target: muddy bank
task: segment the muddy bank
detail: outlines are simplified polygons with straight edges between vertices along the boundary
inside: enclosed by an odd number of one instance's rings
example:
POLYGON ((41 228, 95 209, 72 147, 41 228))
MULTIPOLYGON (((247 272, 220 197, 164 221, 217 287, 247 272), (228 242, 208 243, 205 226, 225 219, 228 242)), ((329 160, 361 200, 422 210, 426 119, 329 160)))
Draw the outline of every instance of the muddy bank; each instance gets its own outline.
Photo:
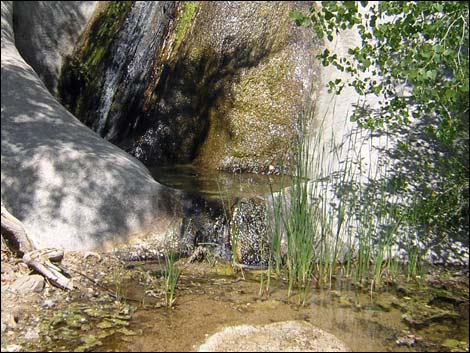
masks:
POLYGON ((66 253, 61 265, 72 276, 76 289, 65 292, 45 284, 41 291, 26 293, 11 292, 12 284, 20 277, 31 274, 26 267, 9 255, 8 251, 2 251, 2 351, 28 350, 33 351, 53 350, 88 351, 195 351, 208 337, 228 326, 245 325, 264 325, 276 322, 295 320, 312 324, 342 340, 353 351, 468 351, 468 270, 441 271, 438 267, 431 271, 423 284, 412 282, 391 283, 383 289, 370 293, 369 289, 354 288, 347 279, 334 279, 331 289, 311 287, 306 306, 298 305, 297 293, 287 298, 287 282, 282 278, 272 278, 269 292, 265 290, 266 278, 264 271, 243 271, 208 255, 201 262, 189 263, 187 258, 178 260, 177 266, 182 271, 176 289, 176 300, 172 309, 166 308, 162 289, 163 275, 165 271, 164 260, 149 262, 122 262, 112 254, 99 254, 80 252, 66 253))

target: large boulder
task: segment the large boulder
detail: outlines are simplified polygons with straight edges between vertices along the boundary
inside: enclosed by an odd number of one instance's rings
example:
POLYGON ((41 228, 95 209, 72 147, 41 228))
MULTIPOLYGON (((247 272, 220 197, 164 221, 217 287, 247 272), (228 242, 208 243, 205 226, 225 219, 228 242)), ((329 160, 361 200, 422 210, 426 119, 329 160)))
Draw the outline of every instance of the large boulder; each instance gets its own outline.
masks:
POLYGON ((76 116, 108 140, 127 150, 147 165, 156 165, 193 162, 202 167, 221 170, 274 173, 280 169, 277 164, 286 157, 290 142, 296 133, 297 114, 312 105, 319 76, 315 55, 318 46, 307 29, 297 27, 289 17, 289 11, 296 9, 308 10, 309 2, 162 2, 124 6, 110 5, 88 28, 67 65, 63 77, 61 93, 63 101, 76 116))
POLYGON ((64 57, 72 52, 78 37, 88 22, 98 2, 94 1, 18 1, 13 3, 13 19, 15 43, 18 50, 26 62, 30 64, 46 86, 53 94, 57 93, 58 80, 64 57))
MULTIPOLYGON (((174 215, 175 200, 178 195, 157 183, 140 162, 98 136, 79 121, 53 97, 32 67, 27 64, 16 48, 12 23, 14 8, 12 2, 1 2, 1 24, 2 28, 1 57, 1 199, 8 210, 22 221, 33 242, 40 246, 60 246, 67 250, 91 249, 101 246, 113 246, 118 242, 128 241, 131 235, 147 234, 160 235, 168 231, 171 225, 178 225, 174 215)), ((48 10, 43 22, 35 22, 32 31, 44 32, 50 21, 59 21, 58 17, 70 18, 68 11, 74 9, 74 5, 63 5, 58 12, 48 10)))
POLYGON ((315 55, 319 47, 308 30, 296 26, 289 16, 291 10, 308 10, 311 2, 281 1, 277 2, 202 2, 193 30, 189 35, 182 59, 192 68, 191 62, 205 68, 199 78, 204 84, 211 105, 207 111, 208 131, 195 162, 206 167, 233 171, 262 172, 277 172, 281 168, 277 164, 282 160, 286 168, 289 146, 296 132, 298 114, 312 105, 319 78, 315 55))

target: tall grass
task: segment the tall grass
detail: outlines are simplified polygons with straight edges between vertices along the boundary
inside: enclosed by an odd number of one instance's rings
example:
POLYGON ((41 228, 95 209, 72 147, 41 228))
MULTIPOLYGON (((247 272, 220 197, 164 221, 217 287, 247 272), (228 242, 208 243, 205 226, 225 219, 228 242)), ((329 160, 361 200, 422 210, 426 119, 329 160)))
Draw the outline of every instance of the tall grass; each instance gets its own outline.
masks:
MULTIPOLYGON (((272 231, 267 286, 272 272, 279 273, 285 268, 288 279, 288 296, 297 288, 301 302, 305 303, 310 283, 314 279, 320 284, 332 285, 333 279, 336 275, 351 277, 357 288, 370 284, 374 288, 381 288, 384 277, 397 278, 400 261, 404 263, 405 273, 410 280, 423 275, 423 244, 417 242, 418 235, 411 237, 410 232, 419 227, 419 208, 415 206, 419 201, 408 202, 407 193, 400 193, 393 186, 395 172, 378 158, 374 161, 370 153, 363 154, 362 148, 373 149, 372 136, 368 130, 354 129, 340 144, 336 144, 333 132, 330 147, 323 142, 323 121, 319 124, 313 137, 308 138, 308 129, 312 114, 306 113, 299 117, 297 138, 293 140, 289 159, 292 176, 278 193, 271 192, 270 206, 272 217, 272 231), (364 155, 369 156, 368 160, 364 160, 364 155), (284 241, 287 247, 280 246, 284 241)), ((388 146, 388 134, 386 138, 385 146, 388 146)))
POLYGON ((168 308, 172 307, 176 299, 176 288, 181 272, 175 264, 176 260, 176 252, 172 249, 167 253, 165 255, 165 267, 164 272, 162 277, 162 281, 161 285, 164 296, 165 304, 168 308))
POLYGON ((288 295, 290 296, 294 288, 299 288, 300 302, 305 303, 313 272, 315 252, 315 239, 317 224, 319 216, 318 209, 312 201, 309 185, 306 181, 312 170, 312 160, 309 156, 310 150, 310 145, 305 133, 307 120, 300 117, 298 124, 298 133, 291 147, 290 162, 290 167, 293 173, 288 188, 282 189, 277 196, 273 195, 272 202, 274 221, 273 235, 270 250, 269 270, 274 266, 278 272, 281 264, 281 241, 283 231, 287 242, 287 252, 285 261, 288 277, 288 295))

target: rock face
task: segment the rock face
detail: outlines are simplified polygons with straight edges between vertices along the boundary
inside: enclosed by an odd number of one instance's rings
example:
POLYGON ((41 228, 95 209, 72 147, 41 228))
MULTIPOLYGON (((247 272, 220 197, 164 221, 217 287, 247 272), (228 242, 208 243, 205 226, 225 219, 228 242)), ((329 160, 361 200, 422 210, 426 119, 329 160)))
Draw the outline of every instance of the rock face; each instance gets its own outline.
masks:
POLYGON ((245 325, 241 326, 229 327, 209 337, 204 344, 199 347, 198 352, 285 352, 289 351, 294 352, 347 352, 348 350, 344 343, 334 336, 306 322, 296 321, 288 321, 265 325, 255 326, 251 326, 245 325))
POLYGON ((13 24, 16 47, 26 62, 30 64, 52 94, 57 94, 58 79, 64 56, 71 54, 79 35, 90 18, 97 1, 22 1, 13 3, 13 24))
POLYGON ((268 221, 267 216, 266 203, 264 199, 256 198, 243 198, 238 201, 233 208, 232 213, 231 226, 230 224, 232 246, 234 249, 236 261, 241 264, 260 266, 267 266, 269 258, 270 237, 270 233, 268 229, 268 221))
MULTIPOLYGON (((1 2, 2 20, 1 93, 1 197, 6 208, 22 222, 31 238, 37 245, 62 247, 67 250, 89 249, 127 241, 131 234, 151 234, 156 237, 170 230, 172 225, 179 224, 174 203, 179 194, 156 183, 141 163, 121 150, 102 139, 86 127, 71 114, 50 94, 37 74, 23 59, 15 46, 12 18, 14 14, 14 5, 10 2, 1 2)), ((50 16, 69 18, 68 10, 74 9, 74 5, 66 5, 50 16)), ((42 22, 36 24, 36 31, 42 31, 42 22)))
POLYGON ((212 94, 208 97, 212 103, 207 112, 208 131, 195 162, 208 167, 233 171, 264 172, 277 171, 279 160, 285 158, 289 142, 294 134, 298 113, 312 103, 310 95, 316 90, 315 55, 316 46, 308 32, 298 28, 289 17, 289 11, 295 9, 308 9, 310 4, 305 2, 204 2, 201 6, 192 32, 188 38, 184 60, 195 63, 205 68, 202 77, 206 83, 205 89, 212 94))
POLYGON ((295 134, 297 113, 311 103, 317 77, 314 60, 315 44, 309 32, 296 27, 289 17, 289 11, 295 9, 308 9, 309 4, 304 2, 163 2, 148 5, 132 4, 117 11, 113 6, 106 9, 85 34, 70 63, 70 70, 64 71, 63 100, 79 118, 112 142, 127 150, 147 165, 156 165, 193 162, 206 168, 252 172, 276 172, 278 160, 285 158, 290 138, 295 134), (109 64, 125 50, 127 54, 119 62, 109 64), (120 18, 109 26, 102 29, 108 18, 120 18), (140 59, 138 46, 145 48, 145 60, 140 59), (144 25, 150 28, 136 36, 133 27, 138 32, 144 25), (147 31, 155 34, 146 39, 147 31))

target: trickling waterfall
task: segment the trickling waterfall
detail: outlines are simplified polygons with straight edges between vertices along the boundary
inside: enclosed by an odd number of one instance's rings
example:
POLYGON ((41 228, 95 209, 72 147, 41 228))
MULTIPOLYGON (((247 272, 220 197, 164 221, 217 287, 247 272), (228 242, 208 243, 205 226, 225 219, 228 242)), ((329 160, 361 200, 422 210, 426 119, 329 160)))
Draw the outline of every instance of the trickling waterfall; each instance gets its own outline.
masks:
POLYGON ((129 107, 133 105, 136 97, 142 97, 148 77, 151 72, 155 56, 163 38, 163 32, 168 20, 166 13, 172 5, 166 2, 137 1, 132 7, 121 28, 114 40, 110 49, 112 59, 106 70, 98 109, 99 117, 93 124, 93 129, 106 139, 111 140, 116 137, 119 132, 121 119, 129 107), (112 109, 114 104, 116 108, 112 109))
POLYGON ((112 2, 100 13, 84 35, 67 67, 63 71, 63 102, 77 117, 103 137, 130 153, 147 165, 165 165, 193 163, 205 168, 271 174, 280 172, 279 161, 286 157, 289 140, 295 133, 296 112, 310 101, 305 88, 315 81, 314 45, 308 32, 300 32, 293 25, 288 12, 298 4, 292 2, 162 2, 112 2))

